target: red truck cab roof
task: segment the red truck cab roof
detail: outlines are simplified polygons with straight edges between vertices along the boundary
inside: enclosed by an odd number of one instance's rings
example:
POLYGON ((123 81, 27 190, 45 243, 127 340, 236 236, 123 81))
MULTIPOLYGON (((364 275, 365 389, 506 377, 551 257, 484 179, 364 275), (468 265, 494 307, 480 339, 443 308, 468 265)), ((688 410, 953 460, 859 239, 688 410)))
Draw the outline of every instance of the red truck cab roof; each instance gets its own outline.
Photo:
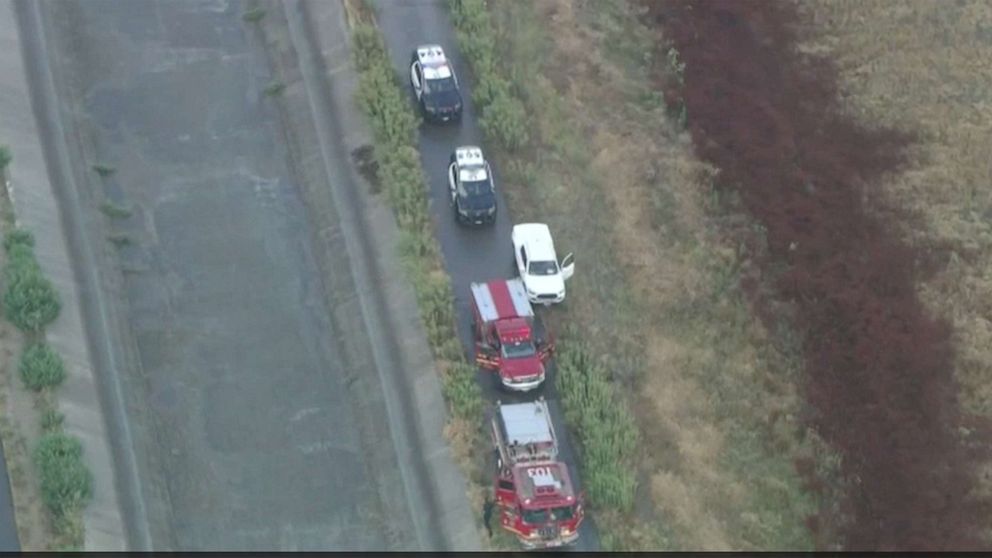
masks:
POLYGON ((532 340, 532 328, 530 323, 526 320, 522 318, 511 318, 498 321, 495 325, 496 332, 501 343, 514 343, 532 340))
POLYGON ((570 506, 576 504, 577 500, 569 474, 564 464, 558 462, 548 461, 549 462, 520 464, 513 468, 514 483, 520 505, 525 509, 542 509, 551 507, 570 506))
POLYGON ((517 278, 508 280, 494 280, 483 283, 474 283, 470 286, 478 317, 483 323, 489 323, 516 318, 528 323, 533 319, 534 313, 521 280, 517 278))

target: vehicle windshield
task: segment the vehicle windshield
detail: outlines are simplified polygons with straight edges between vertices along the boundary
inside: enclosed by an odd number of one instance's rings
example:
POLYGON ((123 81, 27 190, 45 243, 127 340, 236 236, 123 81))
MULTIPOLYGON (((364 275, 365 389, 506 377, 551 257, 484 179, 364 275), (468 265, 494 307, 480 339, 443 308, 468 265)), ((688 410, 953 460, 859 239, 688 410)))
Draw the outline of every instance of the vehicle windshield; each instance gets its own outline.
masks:
POLYGON ((488 179, 481 181, 466 181, 460 183, 459 194, 466 206, 468 206, 472 209, 487 209, 495 206, 495 197, 488 179))
POLYGON ((481 180, 479 181, 464 181, 460 183, 461 187, 461 194, 464 196, 479 196, 493 193, 488 180, 481 180))
POLYGON ((436 93, 454 91, 456 90, 456 85, 454 80, 451 76, 447 78, 427 79, 424 88, 426 92, 431 92, 436 93))
POLYGON ((502 353, 504 358, 513 359, 530 357, 536 355, 536 347, 532 342, 528 341, 527 342, 509 343, 502 343, 502 353))
POLYGON ((551 515, 553 520, 558 521, 566 521, 572 519, 574 516, 574 508, 571 506, 563 506, 561 507, 556 507, 551 509, 551 515))
POLYGON ((549 517, 548 509, 543 509, 531 510, 523 509, 521 515, 523 522, 531 525, 547 523, 549 517))
POLYGON ((547 276, 558 274, 558 267, 556 261, 532 261, 529 265, 528 271, 530 275, 547 276))
POLYGON ((533 525, 546 523, 549 519, 553 521, 568 521, 574 517, 575 509, 573 506, 562 506, 548 509, 528 510, 522 510, 522 518, 525 523, 533 525))

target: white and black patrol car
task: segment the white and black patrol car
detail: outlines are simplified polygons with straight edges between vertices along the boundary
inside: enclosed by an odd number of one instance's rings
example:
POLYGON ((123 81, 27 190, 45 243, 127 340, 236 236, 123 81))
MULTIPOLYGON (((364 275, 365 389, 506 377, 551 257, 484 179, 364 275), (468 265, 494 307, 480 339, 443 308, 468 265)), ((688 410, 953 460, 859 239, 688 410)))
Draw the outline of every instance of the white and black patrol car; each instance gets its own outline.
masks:
POLYGON ((437 121, 460 120, 462 109, 462 99, 456 76, 440 45, 419 45, 412 53, 410 67, 410 81, 419 105, 426 119, 437 121))
POLYGON ((494 181, 491 169, 480 148, 475 146, 463 146, 457 148, 451 156, 448 171, 448 179, 451 201, 457 222, 475 225, 491 224, 495 221, 497 206, 494 181))

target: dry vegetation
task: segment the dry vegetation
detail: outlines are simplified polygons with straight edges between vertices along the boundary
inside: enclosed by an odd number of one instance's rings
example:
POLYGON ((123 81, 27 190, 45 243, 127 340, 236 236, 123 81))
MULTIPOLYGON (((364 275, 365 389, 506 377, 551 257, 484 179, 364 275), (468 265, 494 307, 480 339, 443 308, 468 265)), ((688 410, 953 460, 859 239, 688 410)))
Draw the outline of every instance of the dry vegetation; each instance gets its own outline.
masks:
POLYGON ((944 315, 954 323, 957 348, 957 373, 966 410, 992 417, 992 198, 992 4, 981 1, 957 2, 863 2, 844 0, 822 0, 815 3, 799 3, 819 33, 805 48, 830 53, 840 68, 846 108, 861 119, 916 132, 919 140, 913 147, 915 161, 911 169, 894 177, 883 185, 890 197, 926 219, 927 228, 904 231, 915 243, 948 245, 954 250, 945 269, 919 287, 931 311, 944 315))
MULTIPOLYGON (((922 217, 925 227, 905 228, 904 235, 917 245, 949 247, 946 265, 919 286, 919 294, 929 310, 952 323, 955 348, 955 374, 960 387, 959 399, 964 411, 992 420, 992 139, 992 4, 983 1, 923 2, 908 0, 885 2, 864 2, 848 0, 823 0, 813 3, 798 3, 811 25, 806 50, 826 53, 838 62, 845 109, 861 120, 907 130, 916 134, 911 168, 881 185, 889 199, 922 217)), ((992 493, 992 463, 986 465, 982 493, 992 493)))
POLYGON ((751 263, 739 259, 737 241, 724 233, 751 225, 711 192, 711 170, 694 159, 688 138, 665 108, 650 79, 654 39, 628 3, 551 0, 538 2, 497 2, 491 4, 508 59, 538 138, 536 152, 497 157, 516 220, 539 218, 551 224, 563 251, 575 251, 580 265, 558 323, 580 323, 582 336, 611 368, 633 403, 643 438, 636 518, 597 517, 605 548, 726 549, 800 549, 814 544, 804 522, 818 507, 797 476, 793 460, 809 457, 829 474, 831 460, 814 436, 801 427, 794 339, 778 332, 771 336, 751 314, 736 284, 751 263))

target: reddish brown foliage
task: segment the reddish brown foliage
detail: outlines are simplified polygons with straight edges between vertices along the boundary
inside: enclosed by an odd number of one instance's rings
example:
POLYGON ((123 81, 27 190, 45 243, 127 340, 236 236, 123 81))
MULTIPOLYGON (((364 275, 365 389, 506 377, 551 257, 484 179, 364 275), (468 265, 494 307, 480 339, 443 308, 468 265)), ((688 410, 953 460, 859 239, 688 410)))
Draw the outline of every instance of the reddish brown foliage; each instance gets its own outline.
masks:
MULTIPOLYGON (((858 493, 849 495, 852 520, 843 535, 848 549, 971 549, 983 547, 979 533, 987 508, 968 494, 974 481, 972 460, 956 435, 962 420, 957 408, 948 325, 927 315, 914 293, 917 254, 897 238, 876 209, 882 207, 870 187, 884 174, 897 168, 907 137, 892 131, 870 131, 841 116, 836 108, 836 72, 829 60, 801 55, 796 51, 797 14, 789 3, 764 1, 678 0, 647 3, 651 20, 660 25, 685 64, 684 86, 674 93, 684 98, 691 133, 699 156, 720 169, 720 187, 737 189, 744 207, 766 227, 768 248, 764 265, 786 262, 788 268, 777 280, 778 294, 796 305, 796 324, 805 334, 804 349, 808 379, 806 390, 816 428, 843 455, 844 471, 858 493)), ((666 98, 673 97, 672 83, 666 83, 666 98)))

